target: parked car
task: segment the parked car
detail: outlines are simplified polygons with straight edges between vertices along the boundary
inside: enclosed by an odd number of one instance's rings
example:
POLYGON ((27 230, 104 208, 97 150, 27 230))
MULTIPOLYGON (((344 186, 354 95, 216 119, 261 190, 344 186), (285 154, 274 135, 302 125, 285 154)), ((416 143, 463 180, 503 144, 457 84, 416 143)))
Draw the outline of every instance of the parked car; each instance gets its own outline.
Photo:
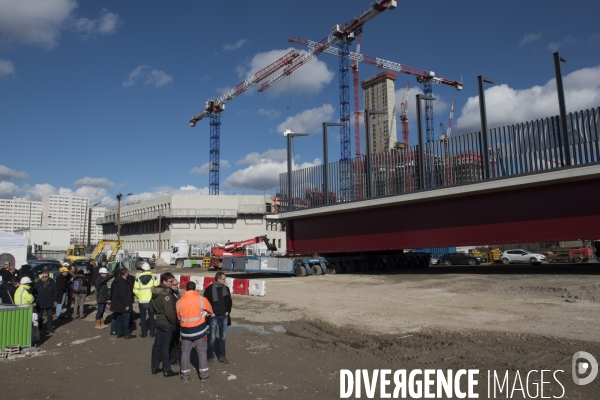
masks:
POLYGON ((515 249, 513 250, 507 250, 503 252, 500 258, 503 263, 507 265, 511 263, 530 263, 533 265, 538 265, 547 260, 545 255, 534 253, 521 249, 515 249))
POLYGON ((74 261, 71 265, 74 265, 78 270, 82 270, 83 272, 87 272, 89 265, 90 260, 89 258, 85 258, 83 259, 79 259, 74 261))
POLYGON ((54 276, 55 279, 59 274, 59 268, 61 267, 61 263, 59 261, 51 260, 44 260, 33 259, 26 261, 31 267, 30 271, 33 272, 36 281, 42 272, 43 266, 47 266, 49 270, 54 276))
POLYGON ((136 259, 135 266, 136 270, 141 270, 144 263, 148 263, 149 264, 151 269, 154 269, 155 267, 155 262, 153 262, 151 258, 147 257, 137 257, 136 259))
POLYGON ((447 253, 439 258, 439 264, 450 265, 478 265, 482 263, 482 259, 466 253, 447 253))

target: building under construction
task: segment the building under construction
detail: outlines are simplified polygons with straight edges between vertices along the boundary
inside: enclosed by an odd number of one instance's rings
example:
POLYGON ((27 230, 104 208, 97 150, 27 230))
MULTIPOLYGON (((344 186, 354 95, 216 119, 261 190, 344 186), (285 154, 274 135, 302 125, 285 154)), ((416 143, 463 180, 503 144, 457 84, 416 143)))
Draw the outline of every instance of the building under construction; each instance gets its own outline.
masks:
MULTIPOLYGON (((385 111, 386 114, 373 116, 370 122, 371 126, 369 128, 371 144, 371 151, 373 154, 387 151, 393 148, 397 141, 397 134, 395 112, 395 87, 396 73, 391 71, 384 71, 360 83, 363 89, 364 103, 364 110, 376 110, 385 111)), ((366 144, 366 136, 364 139, 366 144)))
POLYGON ((285 252, 285 233, 277 221, 266 221, 265 216, 273 212, 272 197, 262 195, 223 195, 211 196, 195 192, 182 191, 178 193, 165 193, 146 200, 126 203, 120 208, 120 218, 117 209, 107 211, 104 216, 95 222, 103 227, 104 239, 117 240, 120 219, 120 237, 124 242, 124 248, 131 252, 136 251, 150 251, 156 254, 170 252, 172 246, 176 241, 186 240, 191 243, 224 243, 243 240, 253 237, 267 235, 271 243, 275 244, 280 252, 285 252))

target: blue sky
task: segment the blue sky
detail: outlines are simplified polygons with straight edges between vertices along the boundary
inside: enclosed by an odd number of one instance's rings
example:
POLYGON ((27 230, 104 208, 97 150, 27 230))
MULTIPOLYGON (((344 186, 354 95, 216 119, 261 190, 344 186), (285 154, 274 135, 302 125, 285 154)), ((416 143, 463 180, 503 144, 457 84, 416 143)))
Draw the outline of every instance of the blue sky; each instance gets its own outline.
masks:
MULTIPOLYGON (((194 129, 187 121, 201 110, 206 100, 215 98, 293 48, 304 50, 286 40, 293 35, 317 41, 327 36, 333 24, 344 24, 370 7, 369 0, 278 2, 257 0, 250 2, 156 1, 0 0, 0 131, 4 150, 0 162, 0 198, 24 197, 39 200, 44 193, 74 193, 111 207, 117 192, 134 193, 134 200, 167 190, 208 188, 209 120, 200 121, 194 129)), ((428 70, 446 78, 465 81, 461 93, 450 87, 435 86, 435 127, 448 116, 451 99, 457 99, 453 135, 478 130, 477 75, 484 74, 496 82, 485 90, 490 127, 557 114, 552 53, 558 50, 569 61, 562 64, 568 110, 600 106, 600 27, 597 22, 600 6, 596 1, 559 2, 550 0, 487 2, 461 0, 454 2, 398 2, 398 8, 383 13, 365 25, 361 53, 428 70)), ((221 127, 221 193, 275 192, 279 173, 285 170, 285 139, 281 132, 287 128, 313 135, 297 139, 294 148, 296 166, 308 166, 321 163, 321 123, 339 119, 338 58, 324 53, 265 92, 257 93, 258 85, 227 104, 221 127)), ((411 84, 410 107, 412 116, 419 86, 413 77, 399 73, 396 83, 397 103, 402 100, 407 79, 411 84)), ((330 161, 339 158, 339 132, 330 129, 330 161)), ((371 65, 361 65, 361 81, 381 71, 371 65)), ((416 122, 411 118, 411 144, 416 142, 416 122)))

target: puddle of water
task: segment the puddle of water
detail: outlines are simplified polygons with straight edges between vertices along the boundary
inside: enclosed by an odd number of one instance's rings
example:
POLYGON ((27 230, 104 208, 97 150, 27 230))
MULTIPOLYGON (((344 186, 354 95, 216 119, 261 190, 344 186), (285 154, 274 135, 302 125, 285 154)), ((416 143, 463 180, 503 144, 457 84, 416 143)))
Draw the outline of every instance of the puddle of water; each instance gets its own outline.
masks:
POLYGON ((234 323, 229 327, 227 329, 228 332, 242 332, 246 331, 253 332, 260 334, 286 333, 286 329, 281 325, 275 325, 268 327, 267 331, 264 326, 260 326, 243 324, 238 324, 234 323))

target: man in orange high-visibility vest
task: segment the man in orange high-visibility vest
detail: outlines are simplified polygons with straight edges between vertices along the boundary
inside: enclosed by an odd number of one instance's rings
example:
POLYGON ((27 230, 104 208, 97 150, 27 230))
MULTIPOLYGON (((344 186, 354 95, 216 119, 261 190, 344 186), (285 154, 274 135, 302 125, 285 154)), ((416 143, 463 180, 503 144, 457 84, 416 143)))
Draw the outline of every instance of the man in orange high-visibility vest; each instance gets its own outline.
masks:
POLYGON ((195 282, 188 282, 186 286, 186 290, 176 305, 177 316, 180 322, 181 330, 182 351, 181 360, 181 377, 183 382, 189 382, 190 378, 190 356, 192 347, 192 343, 195 343, 199 361, 199 369, 198 373, 201 383, 205 382, 209 379, 207 355, 207 336, 209 328, 205 318, 212 315, 212 308, 209 302, 197 291, 195 282))

